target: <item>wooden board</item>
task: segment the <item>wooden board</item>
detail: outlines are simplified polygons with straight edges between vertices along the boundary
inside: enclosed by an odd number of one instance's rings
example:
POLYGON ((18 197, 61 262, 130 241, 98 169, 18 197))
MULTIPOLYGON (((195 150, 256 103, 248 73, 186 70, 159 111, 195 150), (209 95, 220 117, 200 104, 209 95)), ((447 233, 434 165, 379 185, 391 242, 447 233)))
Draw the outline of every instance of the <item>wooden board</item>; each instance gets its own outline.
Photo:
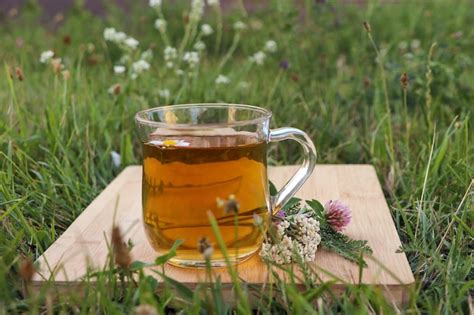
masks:
MULTIPOLYGON (((330 199, 341 199, 353 209, 353 221, 345 233, 355 239, 366 239, 374 251, 372 259, 368 259, 368 267, 363 270, 362 283, 381 287, 390 300, 398 304, 403 302, 407 287, 415 282, 405 254, 396 252, 401 244, 395 227, 374 169, 371 165, 318 165, 313 174, 296 196, 306 199, 316 198, 324 203, 330 199)), ((130 166, 125 169, 83 212, 73 223, 38 260, 41 267, 40 274, 35 276, 34 283, 38 285, 52 277, 57 284, 67 287, 78 283, 78 279, 86 273, 87 266, 103 267, 107 254, 105 235, 109 239, 115 210, 116 220, 123 231, 127 231, 125 239, 131 239, 134 245, 132 252, 133 259, 148 262, 153 261, 157 254, 147 242, 141 220, 141 166, 130 166)), ((357 283, 359 278, 358 266, 335 254, 319 249, 314 266, 323 280, 334 280, 329 274, 335 275, 343 281, 333 286, 335 292, 342 291, 345 283, 357 283)), ((239 272, 242 279, 249 283, 258 285, 267 282, 268 276, 266 268, 257 254, 251 258, 239 265, 239 272)), ((165 269, 167 275, 191 287, 204 278, 204 270, 186 269, 167 265, 165 269)), ((279 188, 295 173, 295 166, 269 167, 269 177, 279 188)), ((220 275, 224 284, 230 282, 229 276, 223 267, 215 270, 216 274, 220 275)))

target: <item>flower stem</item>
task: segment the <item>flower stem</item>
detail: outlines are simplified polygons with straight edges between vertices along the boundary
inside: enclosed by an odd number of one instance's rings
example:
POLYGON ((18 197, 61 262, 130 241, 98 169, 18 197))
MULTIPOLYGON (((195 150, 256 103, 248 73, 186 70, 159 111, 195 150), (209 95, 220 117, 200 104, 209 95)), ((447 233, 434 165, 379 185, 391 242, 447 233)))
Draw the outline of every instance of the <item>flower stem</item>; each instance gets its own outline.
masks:
MULTIPOLYGON (((171 46, 171 44, 169 38, 168 38, 166 30, 163 31, 162 32, 160 28, 160 34, 166 46, 171 46)), ((161 10, 160 9, 158 13, 161 19, 166 21, 163 14, 161 10)))
POLYGON ((233 42, 231 46, 226 54, 221 61, 218 67, 218 71, 220 74, 220 72, 224 66, 232 56, 237 47, 240 40, 240 32, 236 33, 233 39, 233 42))
POLYGON ((407 89, 405 88, 403 88, 403 117, 405 124, 405 138, 407 148, 409 144, 410 132, 410 125, 408 119, 407 99, 407 89))
POLYGON ((223 23, 222 16, 222 12, 220 6, 217 6, 216 9, 217 27, 216 40, 215 49, 215 53, 217 54, 219 53, 222 39, 223 23))
POLYGON ((379 50, 371 34, 371 32, 367 32, 370 41, 376 53, 378 65, 379 65, 380 72, 384 94, 385 103, 385 107, 387 118, 387 130, 388 134, 389 154, 392 161, 395 159, 394 148, 393 138, 392 125, 392 121, 390 105, 389 100, 386 76, 384 67, 383 62, 383 56, 381 55, 379 50))

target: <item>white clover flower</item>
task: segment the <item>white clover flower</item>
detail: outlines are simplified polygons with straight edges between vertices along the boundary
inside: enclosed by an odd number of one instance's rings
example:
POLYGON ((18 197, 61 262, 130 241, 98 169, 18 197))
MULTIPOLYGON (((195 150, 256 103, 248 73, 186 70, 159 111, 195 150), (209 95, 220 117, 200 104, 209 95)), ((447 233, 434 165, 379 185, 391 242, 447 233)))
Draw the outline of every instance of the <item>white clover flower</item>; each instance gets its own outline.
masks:
POLYGON ((166 20, 162 19, 156 19, 154 25, 155 29, 160 30, 158 31, 165 32, 166 30, 167 24, 166 20))
POLYGON ((40 62, 42 63, 46 63, 50 61, 54 56, 54 52, 50 50, 49 50, 42 52, 40 56, 40 62))
POLYGON ((247 27, 247 25, 241 21, 236 21, 233 25, 234 30, 239 31, 245 30, 247 27))
POLYGON ((194 44, 193 48, 198 51, 201 51, 205 49, 206 47, 205 43, 202 41, 198 41, 194 44))
POLYGON ((204 12, 204 5, 205 5, 203 0, 192 0, 191 6, 191 10, 190 17, 192 20, 199 21, 201 18, 204 12))
POLYGON ((165 64, 167 68, 173 68, 174 67, 174 63, 170 61, 167 61, 169 62, 165 62, 167 63, 165 64))
POLYGON ((136 39, 132 37, 129 37, 125 39, 124 44, 130 48, 132 49, 136 49, 137 48, 139 44, 138 40, 136 40, 136 39))
POLYGON ((115 37, 116 32, 115 28, 105 28, 103 34, 104 39, 108 41, 113 41, 115 37))
POLYGON ((113 163, 115 167, 120 167, 121 163, 121 156, 118 152, 114 151, 111 151, 111 158, 113 163))
POLYGON ((158 91, 160 97, 167 99, 170 97, 170 91, 167 89, 163 89, 158 91))
POLYGON ((145 51, 141 53, 140 58, 141 59, 149 62, 150 61, 151 61, 153 57, 153 53, 151 49, 149 49, 145 50, 145 51))
POLYGON ((197 64, 198 65, 200 60, 198 52, 194 51, 190 51, 192 52, 185 52, 183 58, 184 61, 187 62, 190 68, 194 68, 197 64))
POLYGON ((207 36, 213 34, 214 31, 212 27, 208 24, 205 24, 201 25, 201 33, 204 35, 202 36, 207 36))
POLYGON ((164 59, 165 61, 169 61, 173 60, 177 58, 177 52, 176 48, 168 46, 164 49, 164 59))
POLYGON ((258 65, 263 65, 264 61, 266 57, 266 55, 263 51, 259 51, 257 52, 249 58, 251 62, 252 62, 258 65))
POLYGON ((270 53, 276 52, 277 50, 277 43, 273 40, 269 40, 265 43, 265 47, 264 50, 270 53))
POLYGON ((149 6, 153 8, 157 8, 161 7, 162 3, 162 0, 149 0, 149 6))
POLYGON ((174 72, 177 74, 175 75, 182 76, 186 73, 181 69, 178 69, 174 72))
POLYGON ((122 65, 115 65, 113 68, 115 74, 121 74, 125 72, 126 71, 126 67, 122 65))
POLYGON ((207 4, 210 6, 218 6, 220 5, 220 1, 218 0, 207 0, 207 4))
POLYGON ((150 69, 150 65, 147 61, 143 60, 138 60, 132 64, 132 71, 133 69, 132 78, 134 79, 141 73, 150 69))
POLYGON ((215 81, 215 84, 218 85, 226 85, 230 83, 230 79, 226 76, 222 75, 218 75, 218 76, 215 81))

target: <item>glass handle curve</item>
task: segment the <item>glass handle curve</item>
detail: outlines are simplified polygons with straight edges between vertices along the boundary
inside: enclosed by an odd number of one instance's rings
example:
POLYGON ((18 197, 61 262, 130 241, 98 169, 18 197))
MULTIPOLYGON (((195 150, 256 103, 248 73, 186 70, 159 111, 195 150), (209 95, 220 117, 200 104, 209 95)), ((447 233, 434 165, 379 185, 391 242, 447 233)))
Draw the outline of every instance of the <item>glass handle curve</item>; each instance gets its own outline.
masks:
POLYGON ((269 142, 276 142, 284 140, 293 140, 299 143, 303 147, 304 153, 304 158, 302 164, 293 176, 275 196, 272 202, 272 210, 274 214, 284 206, 289 200, 301 187, 313 172, 316 163, 317 153, 314 144, 308 135, 300 129, 288 127, 279 128, 270 130, 269 142))

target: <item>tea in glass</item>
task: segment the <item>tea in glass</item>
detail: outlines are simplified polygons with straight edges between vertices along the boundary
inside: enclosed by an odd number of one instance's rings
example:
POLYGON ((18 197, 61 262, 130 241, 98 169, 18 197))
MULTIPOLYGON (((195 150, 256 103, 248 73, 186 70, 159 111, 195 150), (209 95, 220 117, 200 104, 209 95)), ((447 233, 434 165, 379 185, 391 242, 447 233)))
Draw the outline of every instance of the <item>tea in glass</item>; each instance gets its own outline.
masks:
MULTIPOLYGON (((178 238, 184 241, 177 251, 177 256, 185 261, 201 260, 202 256, 197 247, 199 240, 206 236, 212 244, 216 243, 209 221, 208 212, 212 212, 217 221, 231 260, 235 260, 237 254, 242 257, 251 254, 257 250, 262 241, 264 230, 254 224, 254 214, 260 215, 266 221, 268 216, 267 193, 268 183, 266 169, 266 142, 258 142, 252 137, 239 135, 231 136, 192 136, 180 135, 179 138, 172 139, 161 137, 155 137, 143 145, 144 162, 143 173, 143 206, 145 229, 152 246, 159 252, 166 252, 178 238), (229 213, 218 201, 228 199, 231 195, 240 205, 236 213, 229 213)), ((222 260, 224 256, 215 245, 213 259, 222 260)))

